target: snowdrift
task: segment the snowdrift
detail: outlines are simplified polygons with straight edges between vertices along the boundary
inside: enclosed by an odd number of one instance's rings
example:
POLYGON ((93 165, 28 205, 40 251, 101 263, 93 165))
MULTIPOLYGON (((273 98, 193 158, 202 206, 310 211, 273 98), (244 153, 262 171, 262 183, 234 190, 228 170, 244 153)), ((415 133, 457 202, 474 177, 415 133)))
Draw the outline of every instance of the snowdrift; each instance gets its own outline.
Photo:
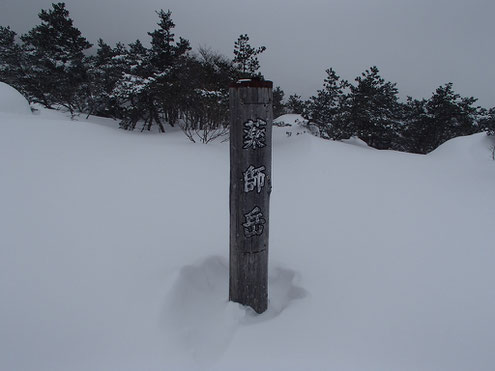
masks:
POLYGON ((274 127, 273 191, 271 200, 269 310, 259 317, 249 309, 227 301, 229 144, 193 145, 179 130, 157 135, 120 131, 112 120, 71 121, 45 110, 39 116, 15 116, 0 113, 0 366, 1 370, 63 371, 96 370, 298 370, 463 370, 492 371, 495 339, 495 283, 493 236, 495 213, 495 163, 490 154, 491 139, 481 134, 452 140, 428 156, 371 150, 360 145, 322 140, 306 133, 287 135, 287 127, 274 127))
POLYGON ((18 91, 6 83, 0 82, 0 112, 6 113, 21 114, 31 114, 31 110, 27 101, 18 91))

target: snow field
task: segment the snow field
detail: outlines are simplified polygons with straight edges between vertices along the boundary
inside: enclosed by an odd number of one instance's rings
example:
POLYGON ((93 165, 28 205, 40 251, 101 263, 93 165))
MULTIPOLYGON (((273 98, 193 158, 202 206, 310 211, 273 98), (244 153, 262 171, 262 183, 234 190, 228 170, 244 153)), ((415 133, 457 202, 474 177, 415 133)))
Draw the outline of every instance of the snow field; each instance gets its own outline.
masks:
POLYGON ((71 121, 54 112, 44 110, 38 115, 0 114, 0 370, 155 370, 188 369, 241 370, 255 369, 287 370, 308 369, 343 370, 493 370, 495 335, 495 307, 493 229, 495 217, 495 162, 490 159, 491 139, 481 134, 452 140, 427 156, 372 150, 356 140, 345 143, 326 141, 310 136, 299 127, 274 129, 273 190, 271 203, 269 311, 260 316, 234 303, 228 303, 228 143, 193 144, 178 130, 172 129, 165 135, 131 133, 115 129, 115 121, 100 119, 71 121))

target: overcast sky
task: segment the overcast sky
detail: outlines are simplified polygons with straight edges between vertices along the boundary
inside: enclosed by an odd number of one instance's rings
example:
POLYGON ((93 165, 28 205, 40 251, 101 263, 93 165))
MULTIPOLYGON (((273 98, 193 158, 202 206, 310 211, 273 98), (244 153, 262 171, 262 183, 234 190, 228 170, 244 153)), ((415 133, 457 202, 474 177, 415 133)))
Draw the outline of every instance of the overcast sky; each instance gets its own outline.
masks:
MULTIPOLYGON (((495 107, 495 0, 302 0, 136 0, 65 0, 75 25, 92 44, 100 37, 110 44, 119 41, 128 43, 138 39, 148 42, 147 32, 155 29, 157 18, 155 10, 170 9, 176 26, 175 33, 189 40, 195 50, 201 45, 210 47, 232 58, 233 43, 241 33, 248 33, 253 46, 265 45, 268 49, 260 58, 262 73, 289 94, 296 93, 308 97, 322 86, 325 68, 333 67, 339 75, 348 80, 352 80, 369 66, 376 65, 385 79, 396 83, 402 97, 409 95, 417 98, 428 97, 438 86, 453 81, 455 91, 464 96, 479 97, 479 104, 485 107, 495 107)), ((9 26, 20 35, 39 23, 37 15, 41 9, 49 9, 53 0, 0 0, 0 25, 9 26)))

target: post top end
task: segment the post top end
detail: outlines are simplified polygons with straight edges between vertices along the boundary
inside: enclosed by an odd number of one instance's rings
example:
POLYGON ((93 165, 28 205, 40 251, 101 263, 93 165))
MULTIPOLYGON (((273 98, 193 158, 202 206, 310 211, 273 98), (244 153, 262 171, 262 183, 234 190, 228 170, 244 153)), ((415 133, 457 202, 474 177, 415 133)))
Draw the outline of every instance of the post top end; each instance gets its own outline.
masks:
POLYGON ((249 87, 258 88, 273 88, 273 83, 272 81, 268 81, 252 78, 247 78, 245 79, 240 79, 230 85, 231 88, 249 87))

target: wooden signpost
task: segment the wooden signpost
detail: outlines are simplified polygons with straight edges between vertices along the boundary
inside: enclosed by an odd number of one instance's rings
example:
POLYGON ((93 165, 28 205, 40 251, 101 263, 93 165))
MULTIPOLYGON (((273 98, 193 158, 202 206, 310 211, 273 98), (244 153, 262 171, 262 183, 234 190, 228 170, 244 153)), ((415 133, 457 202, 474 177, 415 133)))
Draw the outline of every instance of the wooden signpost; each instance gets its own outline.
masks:
POLYGON ((247 79, 238 81, 230 87, 230 251, 230 277, 229 300, 252 307, 258 314, 267 310, 268 294, 268 277, 269 201, 271 190, 271 171, 272 125, 273 118, 272 107, 273 96, 272 92, 273 82, 247 79))

